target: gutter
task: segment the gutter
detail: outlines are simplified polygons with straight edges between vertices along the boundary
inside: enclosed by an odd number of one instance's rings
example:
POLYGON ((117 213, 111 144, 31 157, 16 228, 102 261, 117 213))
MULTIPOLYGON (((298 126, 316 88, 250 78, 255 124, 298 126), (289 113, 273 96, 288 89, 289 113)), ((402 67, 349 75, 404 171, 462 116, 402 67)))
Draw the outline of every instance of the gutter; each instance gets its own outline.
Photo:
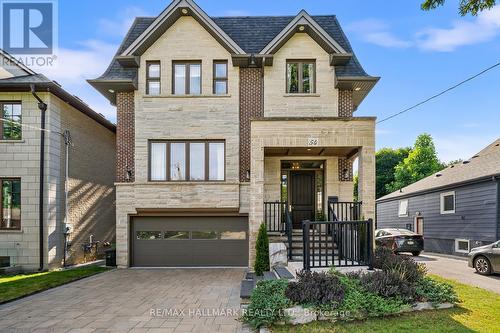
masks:
POLYGON ((36 93, 34 84, 30 84, 31 92, 34 97, 38 102, 38 107, 41 112, 40 129, 40 153, 39 188, 39 264, 40 262, 39 270, 42 271, 44 270, 44 169, 45 165, 44 161, 45 153, 45 133, 47 104, 43 102, 39 96, 36 93))
POLYGON ((483 182, 492 181, 500 181, 500 173, 495 175, 490 175, 455 183, 429 189, 413 192, 392 197, 384 199, 383 197, 377 200, 376 199, 376 204, 389 202, 397 200, 404 199, 426 194, 437 192, 448 189, 470 185, 483 182))

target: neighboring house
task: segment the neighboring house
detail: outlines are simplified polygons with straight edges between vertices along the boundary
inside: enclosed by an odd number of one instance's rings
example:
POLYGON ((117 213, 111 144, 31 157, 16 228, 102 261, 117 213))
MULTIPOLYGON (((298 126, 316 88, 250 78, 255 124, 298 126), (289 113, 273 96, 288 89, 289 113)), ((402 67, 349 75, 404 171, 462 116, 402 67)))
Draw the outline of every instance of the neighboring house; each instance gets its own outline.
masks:
POLYGON ((500 239, 500 138, 467 161, 454 164, 439 172, 381 198, 377 200, 377 228, 403 228, 412 230, 424 235, 424 247, 426 251, 458 255, 468 253, 471 248, 492 243, 500 239))
POLYGON ((368 218, 375 216, 374 152, 375 146, 375 117, 353 117, 353 113, 379 79, 365 74, 335 16, 310 16, 303 10, 296 16, 243 17, 210 17, 191 0, 175 0, 157 17, 141 17, 136 19, 106 72, 89 83, 117 106, 117 258, 119 266, 253 266, 256 236, 260 224, 264 222, 264 202, 286 200, 292 212, 296 229, 304 219, 313 220, 326 210, 327 197, 336 197, 343 201, 353 201, 352 160, 359 157, 360 198, 363 202, 363 217, 368 218))
POLYGON ((1 112, 0 129, 0 260, 3 266, 14 266, 27 271, 60 267, 64 259, 65 230, 69 226, 67 260, 68 265, 83 261, 83 245, 89 243, 91 234, 94 240, 111 242, 114 238, 115 203, 114 182, 115 178, 116 130, 115 126, 79 99, 66 91, 56 82, 16 62, 12 56, 0 51, 0 108, 1 112), (40 202, 40 189, 41 111, 37 100, 31 92, 32 85, 43 103, 47 105, 45 118, 46 128, 44 141, 43 196, 44 200, 40 202), (66 170, 68 174, 68 201, 65 200, 65 186, 66 170), (70 137, 70 143, 66 150, 66 139, 70 137), (68 207, 67 218, 65 212, 66 203, 68 207))

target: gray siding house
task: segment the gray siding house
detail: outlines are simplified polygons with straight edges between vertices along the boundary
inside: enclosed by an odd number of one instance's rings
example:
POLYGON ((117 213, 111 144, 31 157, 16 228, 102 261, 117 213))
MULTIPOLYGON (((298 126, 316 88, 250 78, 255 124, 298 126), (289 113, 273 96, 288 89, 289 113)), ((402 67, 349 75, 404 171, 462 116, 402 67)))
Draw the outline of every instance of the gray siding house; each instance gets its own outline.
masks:
POLYGON ((470 159, 453 165, 437 173, 381 198, 377 200, 377 228, 403 228, 415 231, 424 235, 426 251, 457 255, 463 255, 469 252, 471 248, 491 243, 500 239, 500 138, 491 144, 470 159))

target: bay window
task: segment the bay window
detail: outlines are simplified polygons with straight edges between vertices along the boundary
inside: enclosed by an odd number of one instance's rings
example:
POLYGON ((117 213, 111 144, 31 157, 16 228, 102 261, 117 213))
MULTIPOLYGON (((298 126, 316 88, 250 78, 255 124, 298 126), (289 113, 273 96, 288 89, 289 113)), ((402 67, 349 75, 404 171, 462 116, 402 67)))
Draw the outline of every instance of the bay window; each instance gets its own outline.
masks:
POLYGON ((150 141, 149 174, 150 181, 225 181, 225 141, 150 141))
POLYGON ((0 201, 1 205, 0 214, 0 230, 21 230, 21 179, 0 179, 0 201))

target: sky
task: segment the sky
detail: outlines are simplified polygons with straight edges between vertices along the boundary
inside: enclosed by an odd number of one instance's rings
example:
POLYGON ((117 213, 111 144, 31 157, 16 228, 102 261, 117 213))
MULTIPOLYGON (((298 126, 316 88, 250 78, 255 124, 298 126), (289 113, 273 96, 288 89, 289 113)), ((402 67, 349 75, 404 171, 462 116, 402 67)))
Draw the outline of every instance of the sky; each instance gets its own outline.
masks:
MULTIPOLYGON (((415 104, 500 61, 500 5, 475 17, 458 15, 458 0, 448 0, 445 6, 429 12, 420 10, 421 0, 314 0, 237 1, 233 0, 197 0, 197 4, 212 16, 281 15, 295 15, 303 8, 311 15, 336 14, 365 70, 371 75, 382 78, 356 111, 355 116, 376 116, 379 120, 415 104)), ((136 1, 132 0, 82 1, 60 0, 58 4, 59 20, 59 63, 57 68, 45 72, 48 76, 62 84, 64 88, 86 101, 89 105, 112 121, 116 122, 116 109, 84 80, 97 77, 104 72, 135 16, 156 16, 169 4, 169 0, 136 1)), ((411 146, 418 135, 425 132, 433 136, 440 159, 446 162, 460 158, 467 159, 500 136, 500 66, 447 94, 416 109, 378 125, 376 130, 377 148, 411 146)))

